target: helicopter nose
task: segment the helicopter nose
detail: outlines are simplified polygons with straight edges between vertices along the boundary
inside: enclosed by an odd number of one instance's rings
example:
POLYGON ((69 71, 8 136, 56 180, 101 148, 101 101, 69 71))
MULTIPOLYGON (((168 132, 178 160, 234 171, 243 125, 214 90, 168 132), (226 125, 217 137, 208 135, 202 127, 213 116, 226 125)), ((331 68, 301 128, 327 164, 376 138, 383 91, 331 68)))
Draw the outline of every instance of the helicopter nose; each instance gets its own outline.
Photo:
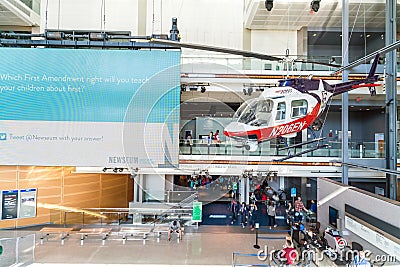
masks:
POLYGON ((241 123, 235 122, 231 122, 225 127, 224 131, 224 135, 228 136, 236 136, 237 134, 238 133, 245 132, 245 128, 243 124, 241 123))

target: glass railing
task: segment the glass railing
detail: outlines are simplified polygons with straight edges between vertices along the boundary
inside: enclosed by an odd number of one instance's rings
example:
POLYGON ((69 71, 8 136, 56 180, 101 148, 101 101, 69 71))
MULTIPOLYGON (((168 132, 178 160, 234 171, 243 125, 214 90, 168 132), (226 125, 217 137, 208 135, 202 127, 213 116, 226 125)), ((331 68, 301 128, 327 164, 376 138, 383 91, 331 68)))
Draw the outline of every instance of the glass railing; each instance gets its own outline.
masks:
POLYGON ((191 197, 196 193, 192 191, 171 191, 149 190, 143 190, 143 197, 142 202, 146 203, 147 202, 171 203, 171 204, 175 203, 179 203, 191 197))
POLYGON ((0 241, 1 250, 0 257, 0 266, 29 266, 34 263, 35 257, 34 253, 36 244, 36 236, 34 233, 30 234, 26 234, 26 232, 21 232, 1 230, 0 241))
MULTIPOLYGON (((248 151, 241 143, 230 141, 219 143, 213 143, 209 145, 203 140, 191 140, 190 142, 186 140, 181 140, 180 145, 180 155, 214 155, 237 156, 279 156, 284 157, 304 152, 307 150, 311 150, 316 147, 316 143, 308 144, 289 149, 290 153, 288 155, 288 150, 284 144, 278 144, 270 142, 263 142, 259 144, 256 151, 248 151)), ((385 154, 384 144, 375 142, 350 141, 348 146, 350 158, 384 158, 385 154)), ((319 142, 319 146, 326 145, 326 147, 318 149, 302 155, 304 157, 341 157, 341 142, 333 141, 325 141, 323 142, 319 142)))
MULTIPOLYGON (((233 70, 274 71, 331 71, 336 70, 336 68, 313 63, 296 62, 292 64, 281 62, 242 57, 237 57, 229 55, 213 54, 208 55, 194 56, 182 55, 181 59, 182 67, 182 72, 195 73, 210 73, 210 71, 218 73, 227 73, 233 70)), ((332 57, 336 58, 336 62, 333 64, 340 65, 341 63, 341 57, 337 56, 324 56, 314 57, 292 56, 289 58, 313 62, 330 63, 332 57)), ((397 68, 400 72, 400 56, 397 59, 398 64, 397 68)), ((284 58, 284 55, 272 55, 276 57, 284 58)), ((348 60, 351 62, 359 58, 352 58, 348 60)))
POLYGON ((65 227, 84 227, 92 225, 93 226, 106 226, 106 225, 117 228, 125 224, 147 224, 154 225, 167 223, 172 220, 179 219, 182 223, 191 222, 192 208, 177 208, 173 207, 159 208, 153 207, 150 205, 144 208, 86 208, 81 211, 57 211, 63 220, 59 220, 48 222, 54 225, 62 225, 65 227))

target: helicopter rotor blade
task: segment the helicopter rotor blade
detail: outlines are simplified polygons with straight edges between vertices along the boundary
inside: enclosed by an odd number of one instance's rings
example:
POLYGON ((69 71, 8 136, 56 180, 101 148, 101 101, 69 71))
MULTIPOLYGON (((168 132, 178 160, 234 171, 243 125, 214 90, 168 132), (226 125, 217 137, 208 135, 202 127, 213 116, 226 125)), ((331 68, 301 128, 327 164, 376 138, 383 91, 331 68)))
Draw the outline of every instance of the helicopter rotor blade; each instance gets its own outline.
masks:
POLYGON ((281 58, 258 53, 242 50, 227 48, 213 46, 197 44, 189 43, 184 43, 173 41, 161 39, 153 39, 149 40, 153 43, 158 44, 163 44, 176 47, 183 48, 187 48, 208 51, 219 52, 229 54, 238 55, 246 57, 251 57, 265 60, 276 61, 281 61, 285 59, 281 58))
MULTIPOLYGON (((217 52, 242 56, 245 57, 255 58, 264 60, 275 61, 287 61, 287 58, 282 58, 254 52, 243 50, 227 48, 212 46, 199 44, 187 43, 180 42, 162 39, 154 39, 154 38, 149 41, 156 44, 162 44, 174 47, 181 48, 187 48, 200 50, 217 52)), ((300 59, 295 59, 294 62, 316 64, 337 68, 341 65, 319 62, 311 61, 300 59)))
POLYGON ((303 63, 314 64, 326 66, 336 68, 340 68, 341 66, 342 65, 327 63, 322 62, 310 61, 301 59, 298 59, 294 60, 294 62, 303 63))

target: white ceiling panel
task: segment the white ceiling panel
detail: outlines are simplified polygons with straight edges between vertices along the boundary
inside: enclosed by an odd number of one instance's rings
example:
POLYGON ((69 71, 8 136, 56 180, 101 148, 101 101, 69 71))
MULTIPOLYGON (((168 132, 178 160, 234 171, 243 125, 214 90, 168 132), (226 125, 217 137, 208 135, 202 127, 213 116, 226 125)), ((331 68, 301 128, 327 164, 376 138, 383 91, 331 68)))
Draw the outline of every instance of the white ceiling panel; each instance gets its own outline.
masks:
MULTIPOLYGON (((279 29, 298 30, 303 27, 341 27, 342 8, 341 1, 327 0, 321 1, 319 11, 317 12, 310 11, 310 0, 294 0, 290 1, 284 0, 274 0, 274 6, 271 11, 267 11, 265 7, 265 0, 253 0, 250 3, 244 18, 244 24, 247 29, 259 29, 274 30, 279 29)), ((385 24, 385 0, 360 0, 354 1, 350 0, 349 7, 349 23, 350 27, 361 28, 376 28, 384 28, 385 24)), ((400 5, 397 9, 397 17, 400 17, 400 5)), ((397 21, 399 27, 400 21, 397 21)))

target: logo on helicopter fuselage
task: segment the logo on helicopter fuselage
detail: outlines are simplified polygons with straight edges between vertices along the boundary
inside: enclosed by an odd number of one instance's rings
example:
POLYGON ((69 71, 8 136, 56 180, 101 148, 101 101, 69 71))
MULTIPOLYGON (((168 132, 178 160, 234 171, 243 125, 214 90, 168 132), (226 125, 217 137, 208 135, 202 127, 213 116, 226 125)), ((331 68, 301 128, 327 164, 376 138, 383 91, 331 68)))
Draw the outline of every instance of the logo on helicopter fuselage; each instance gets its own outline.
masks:
POLYGON ((293 89, 291 88, 285 88, 287 89, 283 89, 275 91, 275 93, 281 94, 282 95, 289 94, 291 93, 293 89))
POLYGON ((305 121, 299 121, 284 125, 283 125, 276 127, 273 128, 269 136, 271 138, 276 136, 280 136, 288 134, 295 132, 302 131, 300 130, 304 129, 307 124, 308 123, 304 120, 305 121))

